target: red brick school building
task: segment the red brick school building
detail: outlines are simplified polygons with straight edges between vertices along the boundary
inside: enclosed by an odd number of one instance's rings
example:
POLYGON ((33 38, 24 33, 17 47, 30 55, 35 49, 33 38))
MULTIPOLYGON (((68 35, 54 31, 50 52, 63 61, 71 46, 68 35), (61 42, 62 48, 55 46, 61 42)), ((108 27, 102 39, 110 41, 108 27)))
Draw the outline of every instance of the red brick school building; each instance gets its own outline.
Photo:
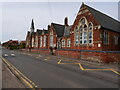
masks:
POLYGON ((51 25, 48 25, 48 30, 42 29, 44 30, 39 30, 38 28, 35 32, 34 21, 32 20, 30 31, 27 32, 26 41, 26 48, 29 50, 36 52, 42 52, 46 54, 50 54, 62 56, 66 57, 73 58, 88 60, 100 61, 107 62, 118 62, 120 57, 120 22, 103 13, 98 11, 91 7, 83 3, 80 8, 79 12, 78 12, 73 24, 71 25, 68 24, 68 19, 66 16, 64 20, 64 25, 59 24, 55 23, 51 23, 51 25))

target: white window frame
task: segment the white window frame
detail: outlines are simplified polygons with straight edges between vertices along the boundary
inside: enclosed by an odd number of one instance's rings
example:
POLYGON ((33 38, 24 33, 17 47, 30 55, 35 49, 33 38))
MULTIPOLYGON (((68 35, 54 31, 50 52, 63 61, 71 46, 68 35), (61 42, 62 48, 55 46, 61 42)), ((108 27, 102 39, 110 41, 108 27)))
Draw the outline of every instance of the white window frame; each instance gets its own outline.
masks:
POLYGON ((62 42, 62 47, 65 47, 65 39, 63 39, 62 42))
POLYGON ((74 29, 75 33, 75 38, 74 36, 75 41, 75 45, 78 45, 79 43, 79 30, 77 25, 74 29))
POLYGON ((32 36, 32 47, 34 47, 34 38, 32 36))
POLYGON ((88 37, 88 32, 84 32, 83 31, 82 37, 83 35, 82 40, 82 44, 87 44, 88 42, 87 35, 88 37), (85 40, 86 42, 87 43, 84 42, 85 40), (86 33, 86 35, 84 34, 86 33))
POLYGON ((44 34, 44 47, 46 47, 46 36, 44 34))
POLYGON ((36 41, 35 44, 36 42, 36 47, 38 47, 38 36, 36 36, 36 41))
POLYGON ((104 32, 104 36, 103 43, 105 44, 109 44, 109 33, 105 31, 104 32))
POLYGON ((67 39, 67 47, 71 47, 71 39, 67 39))
POLYGON ((114 44, 117 45, 118 45, 118 36, 114 36, 114 44))
POLYGON ((54 35, 52 30, 50 33, 50 47, 53 47, 53 40, 54 38, 53 37, 54 35))
POLYGON ((89 31, 88 34, 88 39, 89 37, 88 42, 89 44, 93 44, 93 32, 92 31, 89 31), (92 38, 90 38, 90 32, 92 33, 92 38), (89 42, 91 39, 91 43, 89 42))
POLYGON ((42 47, 42 35, 40 38, 40 47, 42 47))
POLYGON ((91 22, 89 22, 88 27, 88 41, 89 44, 93 44, 93 23, 91 22), (89 38, 90 32, 92 33, 92 38, 89 38), (91 29, 90 29, 89 25, 91 24, 92 25, 91 29), (91 43, 89 43, 90 39, 91 41, 91 43))

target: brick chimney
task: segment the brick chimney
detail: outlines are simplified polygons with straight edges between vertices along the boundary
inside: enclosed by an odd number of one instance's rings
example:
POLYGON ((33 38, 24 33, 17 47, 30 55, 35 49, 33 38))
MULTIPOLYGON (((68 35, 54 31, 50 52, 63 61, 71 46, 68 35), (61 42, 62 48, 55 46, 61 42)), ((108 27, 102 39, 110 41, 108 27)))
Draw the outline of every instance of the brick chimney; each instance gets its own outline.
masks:
POLYGON ((68 26, 68 18, 66 16, 64 20, 64 25, 67 26, 68 26))
POLYGON ((50 29, 50 25, 48 25, 48 31, 50 29))

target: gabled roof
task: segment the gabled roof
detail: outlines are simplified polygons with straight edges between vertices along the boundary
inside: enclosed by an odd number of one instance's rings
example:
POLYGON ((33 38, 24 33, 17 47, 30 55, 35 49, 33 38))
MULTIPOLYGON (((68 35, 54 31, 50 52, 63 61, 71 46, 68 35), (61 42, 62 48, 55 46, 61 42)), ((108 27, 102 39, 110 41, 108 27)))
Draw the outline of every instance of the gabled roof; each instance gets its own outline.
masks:
POLYGON ((92 8, 92 7, 87 6, 87 5, 84 4, 81 6, 85 5, 92 14, 97 21, 101 24, 102 28, 108 29, 116 32, 120 32, 120 30, 117 28, 120 28, 120 22, 105 14, 104 14, 101 12, 92 8))
POLYGON ((64 35, 65 37, 69 37, 71 28, 72 28, 72 25, 68 26, 66 26, 64 31, 64 35))
POLYGON ((58 37, 62 37, 64 35, 64 31, 65 25, 55 24, 57 23, 51 23, 53 26, 56 32, 57 36, 58 37))

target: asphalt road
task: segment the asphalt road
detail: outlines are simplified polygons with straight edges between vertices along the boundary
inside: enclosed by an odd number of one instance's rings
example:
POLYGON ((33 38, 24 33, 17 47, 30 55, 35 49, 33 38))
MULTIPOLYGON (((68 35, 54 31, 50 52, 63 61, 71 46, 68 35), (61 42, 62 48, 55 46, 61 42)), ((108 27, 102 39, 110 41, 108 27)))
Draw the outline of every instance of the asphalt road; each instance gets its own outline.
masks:
MULTIPOLYGON (((58 64, 56 63, 60 60, 54 60, 54 58, 50 58, 49 60, 45 60, 46 58, 48 59, 47 54, 46 56, 42 56, 38 58, 33 56, 27 55, 23 53, 14 51, 6 50, 8 49, 3 49, 3 53, 2 51, 3 57, 4 57, 4 54, 8 54, 8 57, 5 57, 8 61, 12 64, 26 76, 35 83, 38 87, 43 88, 118 88, 118 75, 113 73, 114 72, 108 71, 84 71, 79 68, 78 64, 58 64), (15 57, 12 57, 11 54, 14 53, 15 55, 15 57)), ((95 67, 87 66, 87 65, 83 67, 92 68, 97 68, 95 67)), ((61 62, 63 62, 62 60, 61 62)), ((65 61, 64 63, 66 63, 65 61)))

